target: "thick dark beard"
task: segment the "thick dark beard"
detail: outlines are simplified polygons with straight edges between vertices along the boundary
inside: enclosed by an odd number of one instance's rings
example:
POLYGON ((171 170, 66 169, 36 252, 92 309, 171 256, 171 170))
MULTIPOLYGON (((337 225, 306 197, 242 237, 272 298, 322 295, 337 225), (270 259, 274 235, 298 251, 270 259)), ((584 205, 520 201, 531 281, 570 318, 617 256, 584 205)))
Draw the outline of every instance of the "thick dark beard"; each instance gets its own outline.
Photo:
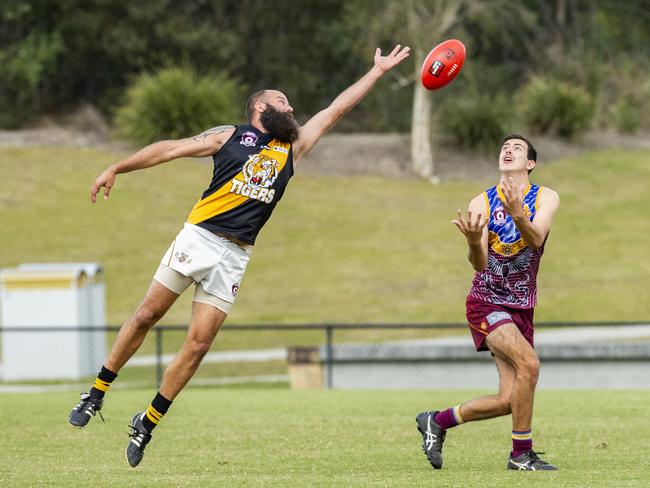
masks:
POLYGON ((261 113, 260 120, 263 126, 271 136, 281 141, 293 143, 297 140, 299 127, 293 116, 293 114, 289 112, 281 112, 267 104, 265 111, 261 113))

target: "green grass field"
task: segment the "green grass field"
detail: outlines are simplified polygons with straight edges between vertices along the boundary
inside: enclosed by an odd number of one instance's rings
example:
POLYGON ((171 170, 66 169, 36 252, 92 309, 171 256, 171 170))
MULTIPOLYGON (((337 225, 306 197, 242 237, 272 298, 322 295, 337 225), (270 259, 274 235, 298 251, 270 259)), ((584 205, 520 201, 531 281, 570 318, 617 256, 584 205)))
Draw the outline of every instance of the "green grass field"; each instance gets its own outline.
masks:
MULTIPOLYGON (((366 322, 464 322, 464 300, 472 275, 463 238, 450 222, 458 207, 465 209, 469 199, 496 181, 449 182, 435 187, 423 181, 397 181, 376 177, 323 177, 304 175, 299 171, 274 215, 261 235, 229 323, 366 322)), ((96 261, 105 265, 108 288, 108 321, 118 325, 130 314, 145 292, 160 259, 210 178, 211 166, 196 160, 183 160, 119 177, 110 199, 93 206, 88 201, 89 187, 99 172, 125 155, 93 149, 51 148, 1 148, 0 153, 0 212, 2 219, 0 267, 39 261, 96 261)), ((650 203, 646 189, 650 176, 650 152, 604 151, 541 166, 534 171, 532 180, 558 190, 563 202, 550 237, 540 273, 540 304, 536 313, 537 320, 648 320, 650 308, 645 297, 650 281, 648 246, 650 203)), ((188 323, 191 297, 188 292, 170 312, 163 323, 188 323)))
POLYGON ((151 400, 154 390, 111 391, 104 408, 106 424, 96 417, 84 431, 69 427, 65 418, 78 397, 73 393, 2 396, 0 472, 3 487, 148 487, 249 486, 272 487, 405 487, 428 486, 451 487, 647 487, 650 480, 650 467, 645 450, 650 429, 647 419, 648 391, 615 391, 607 393, 588 391, 538 391, 533 429, 536 449, 546 451, 545 458, 562 469, 553 473, 526 473, 505 471, 511 425, 508 417, 464 425, 449 432, 445 446, 445 468, 432 471, 420 449, 421 439, 415 428, 414 415, 420 410, 451 405, 475 396, 480 392, 454 391, 408 391, 404 392, 346 391, 299 392, 282 389, 226 388, 190 388, 183 392, 157 430, 140 467, 130 468, 124 458, 129 418, 151 400))
MULTIPOLYGON (((537 395, 534 429, 536 448, 547 452, 545 458, 562 468, 558 473, 516 473, 504 471, 511 427, 507 418, 466 425, 450 432, 445 448, 445 469, 433 472, 422 453, 413 417, 420 410, 456 404, 477 394, 457 391, 354 392, 336 391, 294 392, 282 385, 271 388, 191 388, 183 392, 155 435, 142 466, 133 471, 123 458, 128 420, 134 412, 145 407, 155 392, 153 368, 126 368, 120 382, 151 382, 150 390, 112 390, 105 408, 106 424, 97 419, 83 432, 67 426, 66 416, 77 399, 76 393, 0 394, 0 478, 2 486, 116 486, 256 486, 517 487, 650 486, 650 467, 644 449, 649 430, 646 413, 650 391, 540 391, 537 395)), ((464 322, 464 300, 472 275, 463 238, 450 222, 458 208, 495 181, 450 182, 437 186, 418 181, 397 181, 376 177, 319 177, 298 173, 261 236, 229 323, 370 322, 464 322)), ((106 267, 109 323, 120 324, 139 302, 161 257, 210 177, 211 167, 201 161, 185 160, 120 177, 109 202, 88 203, 89 187, 99 172, 124 155, 92 149, 48 148, 0 149, 0 213, 2 220, 0 267, 43 261, 98 261, 106 267)), ((650 263, 648 259, 650 152, 607 151, 541 166, 533 173, 534 181, 558 190, 563 200, 540 271, 540 303, 535 316, 539 321, 649 320, 650 310, 646 296, 650 281, 650 263)), ((217 350, 324 343, 322 332, 228 333, 226 327, 217 338, 217 350)), ((284 360, 261 363, 201 366, 198 377, 285 373, 284 360)), ((337 331, 336 342, 375 341, 448 333, 439 331, 337 331)), ((188 323, 191 296, 185 295, 162 323, 188 323)), ((176 352, 184 334, 169 333, 164 351, 176 352)), ((149 355, 155 350, 149 337, 141 352, 149 355)))

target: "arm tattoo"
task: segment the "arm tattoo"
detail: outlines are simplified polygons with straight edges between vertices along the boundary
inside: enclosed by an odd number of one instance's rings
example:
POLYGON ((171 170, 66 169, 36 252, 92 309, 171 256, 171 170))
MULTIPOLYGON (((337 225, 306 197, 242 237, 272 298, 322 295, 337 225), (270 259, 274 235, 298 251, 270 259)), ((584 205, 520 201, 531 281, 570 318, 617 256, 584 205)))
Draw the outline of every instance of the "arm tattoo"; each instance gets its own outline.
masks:
POLYGON ((200 134, 191 138, 193 141, 200 142, 204 142, 209 135, 222 133, 235 127, 232 125, 222 125, 207 130, 200 134))

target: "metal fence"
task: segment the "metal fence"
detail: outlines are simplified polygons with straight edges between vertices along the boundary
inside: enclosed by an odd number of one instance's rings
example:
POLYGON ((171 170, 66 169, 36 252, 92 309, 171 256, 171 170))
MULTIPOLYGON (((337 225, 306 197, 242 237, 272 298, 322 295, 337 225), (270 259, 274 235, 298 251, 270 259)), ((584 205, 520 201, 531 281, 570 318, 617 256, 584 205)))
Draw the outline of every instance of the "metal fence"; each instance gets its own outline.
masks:
MULTIPOLYGON (((369 324, 227 325, 223 327, 191 382, 194 386, 213 385, 289 385, 294 388, 473 388, 496 385, 496 369, 490 366, 490 353, 476 354, 465 323, 439 323, 435 324, 369 324)), ((550 387, 590 387, 608 385, 612 387, 650 387, 641 381, 639 363, 650 365, 650 327, 649 322, 589 322, 571 323, 545 322, 536 324, 536 346, 543 364, 542 381, 546 370, 550 387)), ((61 351, 56 338, 66 334, 75 334, 85 340, 85 335, 106 334, 105 344, 111 344, 119 330, 117 326, 100 327, 4 327, 0 329, 3 354, 0 358, 0 391, 11 391, 35 387, 74 388, 93 379, 105 356, 92 365, 92 373, 71 378, 52 378, 47 371, 37 371, 28 362, 54 365, 67 351, 61 351), (29 335, 40 339, 19 342, 27 379, 6 378, 8 356, 5 348, 11 340, 29 335)), ((164 370, 185 339, 188 326, 154 326, 139 350, 120 372, 116 387, 148 387, 160 385, 164 370)))

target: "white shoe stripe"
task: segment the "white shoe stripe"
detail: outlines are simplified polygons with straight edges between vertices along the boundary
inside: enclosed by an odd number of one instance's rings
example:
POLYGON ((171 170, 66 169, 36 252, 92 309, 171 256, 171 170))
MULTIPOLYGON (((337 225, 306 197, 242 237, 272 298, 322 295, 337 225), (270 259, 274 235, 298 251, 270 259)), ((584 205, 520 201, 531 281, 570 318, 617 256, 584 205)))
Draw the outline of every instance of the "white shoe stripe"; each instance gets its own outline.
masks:
POLYGON ((534 466, 527 463, 518 463, 512 460, 510 462, 515 465, 518 469, 519 470, 536 470, 534 466))
POLYGON ((432 416, 430 414, 427 419, 427 429, 425 433, 426 435, 425 445, 427 450, 430 450, 436 442, 437 436, 431 432, 431 420, 432 416))

